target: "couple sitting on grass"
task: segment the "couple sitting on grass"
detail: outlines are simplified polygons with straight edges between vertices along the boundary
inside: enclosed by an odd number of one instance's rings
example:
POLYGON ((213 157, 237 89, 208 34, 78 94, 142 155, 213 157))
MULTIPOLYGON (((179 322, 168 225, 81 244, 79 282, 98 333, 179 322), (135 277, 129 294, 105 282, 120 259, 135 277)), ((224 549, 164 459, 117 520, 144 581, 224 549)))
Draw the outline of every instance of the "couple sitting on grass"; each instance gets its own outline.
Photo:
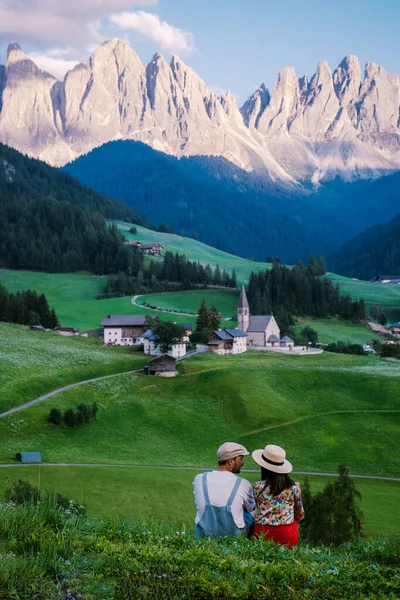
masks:
POLYGON ((304 518, 300 484, 292 480, 288 475, 292 470, 292 464, 286 460, 286 453, 280 446, 268 445, 262 450, 255 450, 252 454, 253 459, 261 466, 261 481, 257 481, 252 487, 248 481, 237 476, 244 465, 244 456, 250 454, 244 446, 231 442, 226 442, 217 450, 218 469, 213 471, 197 475, 193 484, 197 513, 195 521, 196 525, 196 535, 200 537, 216 537, 230 535, 272 539, 276 543, 290 547, 298 545, 298 521, 304 518))

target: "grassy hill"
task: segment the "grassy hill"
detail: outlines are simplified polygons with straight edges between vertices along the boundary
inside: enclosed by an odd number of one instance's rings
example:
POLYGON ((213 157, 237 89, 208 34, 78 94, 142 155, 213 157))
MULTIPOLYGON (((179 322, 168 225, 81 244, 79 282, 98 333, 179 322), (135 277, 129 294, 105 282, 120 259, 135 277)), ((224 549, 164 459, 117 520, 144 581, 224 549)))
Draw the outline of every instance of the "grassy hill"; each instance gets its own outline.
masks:
MULTIPOLYGON (((13 456, 20 450, 40 451, 47 462, 102 463, 110 467, 77 467, 64 470, 60 467, 21 467, 16 470, 0 470, 0 488, 11 474, 42 479, 42 485, 50 486, 88 502, 93 514, 104 515, 105 506, 115 514, 135 515, 141 518, 158 517, 160 492, 167 499, 168 508, 164 515, 176 523, 190 524, 193 514, 190 482, 196 472, 180 470, 157 470, 156 487, 146 492, 155 473, 145 465, 212 467, 215 463, 215 450, 225 439, 235 439, 251 449, 273 443, 284 445, 297 471, 335 472, 339 462, 346 461, 353 473, 396 477, 400 469, 400 458, 397 451, 400 420, 400 399, 397 392, 400 374, 400 363, 389 359, 325 354, 317 356, 295 357, 250 352, 236 357, 217 357, 211 353, 188 359, 179 365, 180 375, 175 379, 124 376, 103 380, 68 390, 23 411, 0 420, 0 462, 10 463, 13 456), (100 405, 96 422, 74 429, 52 427, 45 421, 51 407, 64 409, 95 401, 100 405), (184 490, 176 501, 180 485, 184 490), (143 465, 135 469, 127 465, 143 465)), ((146 358, 127 349, 100 347, 96 341, 31 332, 21 326, 0 325, 0 352, 3 358, 1 410, 29 400, 61 385, 105 374, 142 367, 146 358)), ((368 533, 394 533, 399 527, 397 508, 400 488, 397 483, 362 480, 356 483, 363 493, 368 533), (376 511, 377 493, 385 509, 376 511)), ((312 480, 316 490, 323 481, 312 480)), ((246 467, 257 468, 249 458, 246 467)))
POLYGON ((1 392, 0 401, 0 413, 58 388, 78 381, 141 368, 146 361, 144 356, 125 348, 111 348, 101 345, 98 339, 77 337, 64 337, 52 332, 47 333, 30 331, 27 327, 0 323, 0 353, 2 364, 0 379, 1 392))
POLYGON ((130 233, 129 229, 133 226, 124 222, 114 221, 118 228, 127 240, 137 240, 144 244, 159 243, 163 246, 163 250, 185 255, 189 260, 198 261, 205 266, 208 262, 213 269, 218 263, 220 268, 224 268, 230 272, 235 269, 238 284, 247 284, 250 275, 252 271, 264 271, 270 265, 267 263, 248 260, 223 251, 193 239, 173 234, 156 232, 140 226, 135 226, 137 230, 137 234, 130 233))

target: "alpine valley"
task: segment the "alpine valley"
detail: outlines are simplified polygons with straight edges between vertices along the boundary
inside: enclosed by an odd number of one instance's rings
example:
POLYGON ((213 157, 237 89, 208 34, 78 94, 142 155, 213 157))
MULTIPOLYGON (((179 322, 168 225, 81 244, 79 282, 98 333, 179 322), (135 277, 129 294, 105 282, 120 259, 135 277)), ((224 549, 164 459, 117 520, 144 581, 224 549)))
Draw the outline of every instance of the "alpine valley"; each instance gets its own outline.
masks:
POLYGON ((320 62, 313 77, 297 77, 292 67, 282 69, 271 91, 262 84, 239 109, 231 93, 217 95, 176 55, 168 62, 158 52, 146 66, 126 42, 114 39, 104 42, 87 61, 67 72, 62 82, 38 68, 17 43, 9 44, 7 65, 0 67, 0 141, 26 154, 66 170, 97 191, 125 202, 158 226, 164 222, 177 231, 194 232, 202 241, 241 255, 264 260, 267 255, 278 255, 288 263, 312 253, 335 254, 343 245, 370 227, 390 221, 400 212, 400 198, 397 192, 400 166, 400 88, 398 76, 387 72, 376 63, 367 63, 363 75, 357 58, 349 54, 332 73, 326 61, 320 62))

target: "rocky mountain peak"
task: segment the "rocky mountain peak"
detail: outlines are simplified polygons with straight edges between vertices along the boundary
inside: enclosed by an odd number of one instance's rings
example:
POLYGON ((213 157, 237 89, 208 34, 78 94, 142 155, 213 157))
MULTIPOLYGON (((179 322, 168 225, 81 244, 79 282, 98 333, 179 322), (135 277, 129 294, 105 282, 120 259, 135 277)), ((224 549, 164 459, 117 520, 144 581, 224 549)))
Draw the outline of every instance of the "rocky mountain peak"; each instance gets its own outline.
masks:
POLYGON ((179 156, 197 154, 222 156, 247 170, 264 166, 271 176, 293 182, 296 178, 317 181, 321 178, 338 175, 371 174, 400 167, 400 135, 399 122, 400 88, 399 79, 375 63, 366 63, 364 82, 357 56, 347 55, 332 74, 326 61, 320 62, 310 82, 306 76, 298 78, 293 67, 282 68, 271 92, 262 83, 239 110, 231 93, 215 94, 194 71, 175 55, 167 62, 161 53, 156 53, 146 67, 125 41, 115 38, 103 43, 92 55, 86 64, 79 64, 67 73, 63 82, 41 71, 23 52, 18 44, 9 44, 7 67, 0 67, 0 141, 58 166, 103 143, 116 139, 140 140, 159 150, 179 156))
POLYGON ((356 103, 358 102, 361 83, 361 70, 358 58, 354 55, 347 55, 341 62, 333 74, 333 85, 341 106, 346 108, 347 113, 354 126, 357 126, 358 119, 358 115, 356 103))

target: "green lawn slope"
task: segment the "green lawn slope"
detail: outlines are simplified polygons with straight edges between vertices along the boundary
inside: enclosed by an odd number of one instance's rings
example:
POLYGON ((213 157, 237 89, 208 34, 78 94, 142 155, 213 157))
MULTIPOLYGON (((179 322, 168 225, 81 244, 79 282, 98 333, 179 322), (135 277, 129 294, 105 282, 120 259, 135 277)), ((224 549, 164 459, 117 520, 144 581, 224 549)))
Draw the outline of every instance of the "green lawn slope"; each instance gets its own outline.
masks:
POLYGON ((397 450, 400 419, 400 398, 398 393, 400 364, 395 360, 328 354, 299 357, 249 352, 235 357, 219 357, 209 354, 188 359, 179 366, 181 374, 174 379, 123 376, 95 382, 69 390, 24 411, 0 420, 0 461, 7 462, 22 448, 42 452, 45 462, 90 462, 153 465, 213 466, 216 447, 225 439, 237 439, 252 448, 265 446, 267 442, 285 445, 297 470, 334 472, 340 460, 348 463, 353 473, 395 477, 400 471, 400 457, 397 450), (90 403, 95 401, 100 405, 98 419, 89 426, 73 429, 50 427, 45 420, 51 407, 56 406, 63 410, 81 402, 90 403))
POLYGON ((27 327, 0 323, 0 352, 1 360, 0 383, 1 392, 0 399, 0 413, 34 399, 48 392, 68 384, 105 375, 133 370, 142 367, 146 361, 145 357, 127 348, 113 348, 102 346, 99 340, 94 338, 84 338, 79 336, 65 337, 53 332, 30 331, 27 327))
POLYGON ((150 230, 140 226, 135 226, 137 230, 137 234, 133 234, 128 231, 133 226, 123 222, 115 222, 121 232, 127 240, 137 240, 144 244, 159 243, 163 246, 163 252, 169 251, 185 255, 189 260, 198 261, 205 266, 208 262, 213 269, 218 263, 221 269, 225 268, 229 272, 235 269, 238 284, 246 284, 252 271, 264 271, 269 265, 266 263, 248 260, 214 248, 191 238, 182 237, 175 234, 162 233, 150 230))

